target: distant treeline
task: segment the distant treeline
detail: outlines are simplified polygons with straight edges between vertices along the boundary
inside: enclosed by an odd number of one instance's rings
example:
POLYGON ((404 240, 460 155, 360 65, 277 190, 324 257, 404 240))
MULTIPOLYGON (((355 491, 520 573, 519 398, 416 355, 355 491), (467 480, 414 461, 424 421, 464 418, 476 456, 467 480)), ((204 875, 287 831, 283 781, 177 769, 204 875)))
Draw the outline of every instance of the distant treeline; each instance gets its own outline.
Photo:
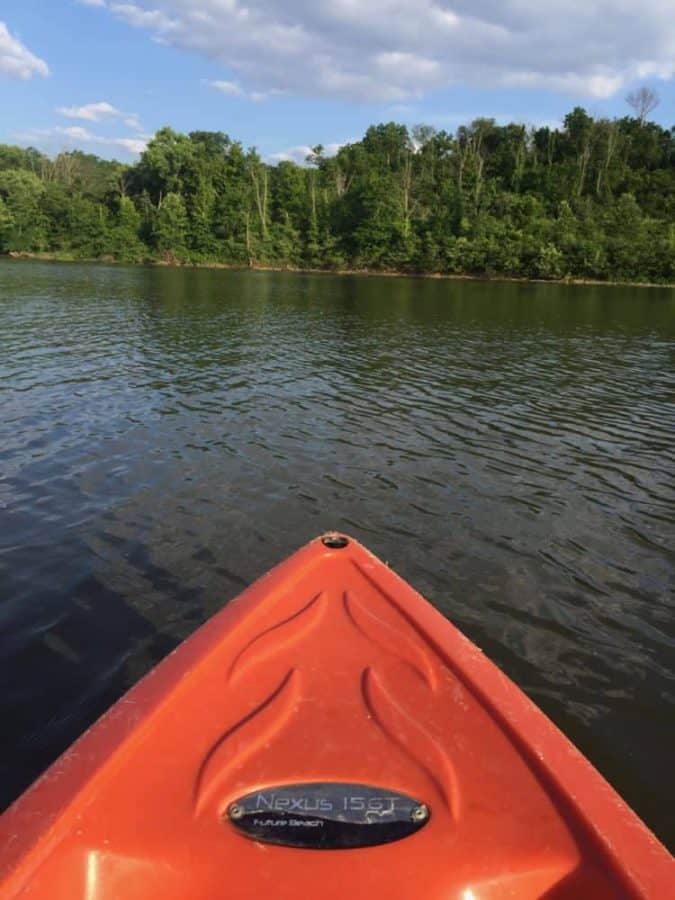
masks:
POLYGON ((120 261, 219 262, 232 264, 499 275, 550 279, 573 278, 675 282, 675 132, 639 118, 593 119, 579 107, 565 117, 563 129, 535 128, 480 118, 452 134, 421 125, 411 129, 392 123, 370 127, 361 142, 347 145, 328 158, 317 145, 303 167, 289 161, 270 165, 222 132, 194 132, 186 136, 165 127, 156 134, 136 165, 125 165, 75 151, 50 159, 36 150, 0 145, 0 252, 50 253, 70 258, 113 258, 120 261))

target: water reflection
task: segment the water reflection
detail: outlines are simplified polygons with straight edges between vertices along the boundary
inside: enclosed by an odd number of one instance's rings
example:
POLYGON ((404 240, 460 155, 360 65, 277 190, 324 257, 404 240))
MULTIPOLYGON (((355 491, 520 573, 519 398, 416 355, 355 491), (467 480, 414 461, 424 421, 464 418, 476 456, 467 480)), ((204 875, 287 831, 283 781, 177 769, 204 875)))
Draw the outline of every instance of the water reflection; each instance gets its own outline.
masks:
POLYGON ((660 290, 301 276, 282 274, 1 263, 0 268, 0 620, 3 662, 0 691, 5 732, 1 798, 7 801, 138 676, 251 580, 320 531, 334 527, 351 531, 414 583, 532 694, 664 837, 671 826, 662 791, 674 749, 665 711, 673 692, 673 423, 675 292, 660 290))

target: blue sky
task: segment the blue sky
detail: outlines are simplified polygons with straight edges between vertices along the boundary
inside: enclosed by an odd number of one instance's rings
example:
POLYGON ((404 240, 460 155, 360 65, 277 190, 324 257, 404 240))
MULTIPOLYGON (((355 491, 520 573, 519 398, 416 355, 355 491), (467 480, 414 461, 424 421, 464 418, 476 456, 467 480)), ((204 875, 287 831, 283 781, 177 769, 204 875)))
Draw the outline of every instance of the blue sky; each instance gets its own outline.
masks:
POLYGON ((574 105, 583 105, 595 116, 625 115, 627 91, 643 83, 654 87, 662 100, 651 118, 669 127, 675 124, 675 6, 660 0, 496 0, 133 0, 4 0, 0 12, 0 94, 3 112, 0 141, 33 145, 52 153, 72 147, 126 160, 133 159, 153 132, 165 124, 180 130, 222 130, 270 158, 302 158, 308 146, 321 142, 329 148, 360 137, 369 124, 392 119, 410 124, 423 122, 450 130, 480 115, 535 124, 559 122, 574 105))

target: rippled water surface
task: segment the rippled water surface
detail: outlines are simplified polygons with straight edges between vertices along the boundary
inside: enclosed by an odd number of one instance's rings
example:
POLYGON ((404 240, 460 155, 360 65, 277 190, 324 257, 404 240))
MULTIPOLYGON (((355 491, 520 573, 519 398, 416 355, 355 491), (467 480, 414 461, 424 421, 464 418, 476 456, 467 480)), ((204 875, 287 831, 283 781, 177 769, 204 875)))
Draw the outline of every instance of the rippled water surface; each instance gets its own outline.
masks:
POLYGON ((496 660, 563 728, 662 837, 674 841, 672 806, 666 792, 673 770, 675 518, 674 405, 675 291, 83 266, 4 261, 0 271, 0 802, 10 801, 129 685, 245 585, 317 533, 335 527, 352 533, 395 567, 496 660))

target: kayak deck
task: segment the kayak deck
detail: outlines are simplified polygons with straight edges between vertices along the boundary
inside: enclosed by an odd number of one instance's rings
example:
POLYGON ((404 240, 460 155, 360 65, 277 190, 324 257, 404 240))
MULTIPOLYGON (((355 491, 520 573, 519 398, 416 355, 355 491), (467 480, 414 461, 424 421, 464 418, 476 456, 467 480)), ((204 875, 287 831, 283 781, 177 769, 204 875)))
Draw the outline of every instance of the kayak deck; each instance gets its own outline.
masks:
POLYGON ((60 900, 200 900, 355 896, 456 900, 666 897, 672 889, 675 866, 669 854, 578 751, 501 671, 408 585, 355 541, 340 538, 313 541, 230 603, 127 694, 0 818, 0 897, 60 900), (327 784, 371 786, 416 799, 420 827, 396 842, 343 850, 279 845, 245 835, 234 820, 242 811, 240 798, 276 786, 327 784))

